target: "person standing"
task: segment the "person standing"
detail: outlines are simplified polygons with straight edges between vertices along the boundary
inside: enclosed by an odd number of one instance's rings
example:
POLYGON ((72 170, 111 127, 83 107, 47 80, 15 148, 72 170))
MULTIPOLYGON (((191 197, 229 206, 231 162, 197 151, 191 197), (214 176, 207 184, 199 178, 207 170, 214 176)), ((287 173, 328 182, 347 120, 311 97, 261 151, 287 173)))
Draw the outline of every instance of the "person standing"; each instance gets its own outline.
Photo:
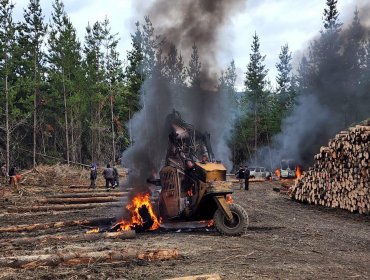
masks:
POLYGON ((103 174, 104 177, 106 181, 106 187, 108 192, 110 189, 110 184, 112 188, 113 186, 114 188, 114 172, 113 167, 112 169, 109 163, 108 163, 106 168, 104 169, 103 174))
POLYGON ((240 189, 242 189, 244 184, 245 178, 245 171, 243 167, 241 165, 237 173, 236 178, 239 179, 240 187, 240 189))
POLYGON ((91 183, 89 188, 91 188, 95 189, 96 187, 97 172, 97 168, 95 164, 92 164, 90 168, 90 177, 91 183))
POLYGON ((244 176, 245 186, 245 190, 249 190, 249 183, 250 171, 247 165, 245 165, 244 168, 244 176))
POLYGON ((114 184, 113 188, 117 187, 115 186, 119 187, 119 175, 118 170, 115 164, 113 164, 113 168, 114 174, 113 173, 114 177, 114 184))
POLYGON ((3 163, 1 165, 1 175, 2 177, 6 177, 7 175, 6 168, 7 170, 6 165, 7 164, 3 163))
POLYGON ((12 186, 17 186, 17 171, 15 166, 14 166, 12 167, 11 167, 8 174, 9 176, 9 185, 12 186))

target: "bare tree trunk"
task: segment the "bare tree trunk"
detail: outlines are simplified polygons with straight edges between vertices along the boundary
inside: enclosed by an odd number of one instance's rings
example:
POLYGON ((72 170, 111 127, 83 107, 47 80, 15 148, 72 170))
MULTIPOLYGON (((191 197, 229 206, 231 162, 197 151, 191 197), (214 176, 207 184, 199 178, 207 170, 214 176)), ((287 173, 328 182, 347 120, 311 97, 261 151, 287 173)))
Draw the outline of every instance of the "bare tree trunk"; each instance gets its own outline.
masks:
POLYGON ((97 137, 97 158, 100 163, 101 160, 101 130, 100 132, 101 124, 101 107, 100 102, 99 100, 98 111, 98 120, 97 137))
POLYGON ((115 143, 115 138, 114 121, 114 116, 113 99, 113 91, 111 90, 110 102, 111 108, 111 118, 112 136, 112 159, 114 163, 116 158, 115 143))
POLYGON ((37 124, 37 99, 38 83, 38 79, 36 59, 36 55, 35 53, 34 64, 34 68, 35 74, 34 72, 35 77, 35 81, 34 98, 34 104, 33 123, 33 168, 37 167, 36 166, 36 142, 37 124))
POLYGON ((91 158, 92 162, 95 162, 95 145, 94 136, 95 136, 93 124, 94 120, 92 107, 92 103, 90 100, 90 117, 91 137, 90 135, 91 143, 91 158))
POLYGON ((129 119, 128 123, 129 129, 128 127, 129 131, 129 135, 130 143, 129 145, 133 144, 132 143, 132 132, 131 117, 131 108, 129 105, 129 113, 128 111, 129 115, 129 119))
POLYGON ((76 146, 74 134, 75 133, 74 124, 73 110, 71 107, 70 114, 70 130, 71 142, 70 140, 71 146, 70 157, 72 161, 76 162, 77 161, 76 150, 76 146))
POLYGON ((82 145, 81 141, 82 135, 81 122, 81 118, 78 114, 76 117, 76 118, 77 119, 76 126, 74 130, 76 134, 76 152, 75 150, 76 156, 76 160, 77 158, 79 162, 82 162, 82 145))
POLYGON ((40 131, 42 143, 43 154, 46 154, 46 148, 44 134, 42 130, 40 131))
POLYGON ((7 175, 9 173, 10 163, 10 137, 9 118, 9 101, 8 82, 8 75, 6 75, 5 80, 5 93, 6 97, 5 106, 6 124, 5 131, 6 129, 6 171, 7 175))
POLYGON ((67 101, 66 91, 65 82, 64 69, 62 69, 63 88, 64 107, 65 128, 66 145, 66 149, 67 165, 69 165, 70 161, 69 141, 69 135, 68 120, 67 101))
POLYGON ((270 143, 269 136, 267 132, 267 138, 269 153, 270 165, 270 169, 272 172, 273 168, 272 157, 270 143))
POLYGON ((255 121, 254 138, 254 150, 255 154, 254 158, 255 156, 254 162, 255 160, 255 164, 257 164, 257 143, 258 145, 257 136, 258 131, 257 126, 257 109, 255 109, 254 112, 255 121))

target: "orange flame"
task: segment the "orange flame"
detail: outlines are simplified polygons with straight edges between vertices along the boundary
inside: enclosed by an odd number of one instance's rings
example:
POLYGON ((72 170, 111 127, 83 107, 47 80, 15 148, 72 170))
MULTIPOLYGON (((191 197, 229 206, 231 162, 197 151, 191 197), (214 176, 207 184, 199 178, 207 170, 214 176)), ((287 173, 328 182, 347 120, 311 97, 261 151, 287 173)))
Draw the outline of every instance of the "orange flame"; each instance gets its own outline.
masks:
POLYGON ((88 234, 99 233, 100 229, 99 228, 95 228, 90 230, 89 230, 85 233, 88 234))
POLYGON ((302 175, 302 171, 300 166, 298 166, 300 165, 296 166, 296 178, 299 179, 302 175))
POLYGON ((229 194, 227 195, 226 196, 226 202, 229 204, 233 203, 234 201, 231 195, 229 194))
POLYGON ((194 196, 193 195, 193 190, 191 189, 189 189, 186 193, 188 197, 194 196))
POLYGON ((212 220, 214 219, 210 220, 207 226, 209 228, 213 227, 214 225, 214 220, 212 220))
POLYGON ((146 207, 151 219, 153 223, 149 230, 154 230, 159 228, 160 224, 160 222, 155 215, 153 209, 152 205, 151 205, 149 193, 142 193, 137 195, 132 199, 131 203, 126 206, 126 209, 130 212, 131 216, 131 221, 127 221, 123 220, 119 222, 116 226, 119 226, 119 231, 125 231, 130 230, 135 228, 135 226, 141 226, 145 223, 144 222, 139 212, 140 209, 145 206, 146 207))
POLYGON ((281 173, 279 168, 278 167, 275 171, 275 175, 279 178, 280 178, 281 173))

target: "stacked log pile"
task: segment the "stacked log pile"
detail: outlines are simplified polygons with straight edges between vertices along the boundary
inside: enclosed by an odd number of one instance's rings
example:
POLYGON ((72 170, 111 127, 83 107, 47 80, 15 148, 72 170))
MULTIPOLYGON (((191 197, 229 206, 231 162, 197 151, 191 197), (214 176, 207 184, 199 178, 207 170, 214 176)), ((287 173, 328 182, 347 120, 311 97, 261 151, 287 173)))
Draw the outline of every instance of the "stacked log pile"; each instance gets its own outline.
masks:
POLYGON ((290 193, 291 198, 299 201, 326 206, 328 207, 345 209, 352 212, 369 213, 370 209, 370 123, 366 125, 358 125, 346 131, 342 131, 330 140, 327 147, 321 147, 319 152, 314 158, 316 163, 309 170, 303 173, 301 178, 297 180, 290 193))

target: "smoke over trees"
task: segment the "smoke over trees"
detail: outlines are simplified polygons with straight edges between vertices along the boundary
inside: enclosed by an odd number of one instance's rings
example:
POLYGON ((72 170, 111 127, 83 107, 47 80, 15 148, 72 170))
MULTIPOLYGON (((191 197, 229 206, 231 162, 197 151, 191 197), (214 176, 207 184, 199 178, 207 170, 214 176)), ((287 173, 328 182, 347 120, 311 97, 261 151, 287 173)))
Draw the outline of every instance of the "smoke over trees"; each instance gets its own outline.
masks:
POLYGON ((292 157, 306 164, 311 162, 313 154, 337 132, 355 123, 370 117, 370 94, 369 71, 370 67, 369 60, 370 53, 366 50, 369 46, 369 31, 360 23, 359 10, 355 9, 352 23, 346 27, 340 22, 339 13, 336 7, 337 1, 328 1, 323 14, 323 27, 318 38, 312 42, 308 50, 308 57, 302 57, 296 80, 295 89, 299 95, 298 104, 282 125, 282 133, 276 136, 277 144, 273 154, 277 156, 276 160, 282 157, 292 157))
POLYGON ((322 29, 308 47, 296 70, 291 67, 292 56, 287 45, 282 46, 277 65, 276 89, 264 78, 268 69, 264 66, 263 53, 259 53, 259 44, 264 44, 264 38, 255 35, 249 63, 244 69, 245 88, 241 94, 236 88, 236 69, 234 59, 226 69, 221 69, 217 55, 228 46, 221 36, 224 27, 231 23, 230 19, 245 8, 246 1, 198 0, 183 1, 173 0, 170 6, 166 0, 151 1, 146 11, 147 15, 136 27, 131 37, 131 48, 123 59, 117 51, 118 35, 111 32, 108 19, 87 24, 84 42, 79 42, 75 29, 60 0, 54 1, 52 19, 45 34, 46 24, 38 1, 30 0, 30 7, 35 10, 34 15, 26 13, 22 22, 12 22, 12 3, 0 0, 0 45, 2 49, 0 65, 1 78, 0 111, 0 161, 26 167, 40 162, 73 161, 88 163, 118 160, 123 150, 126 161, 140 159, 138 167, 150 172, 159 166, 167 144, 167 132, 163 126, 165 116, 175 108, 182 112, 183 118, 201 130, 210 132, 216 156, 226 162, 229 168, 243 162, 259 163, 274 166, 283 157, 292 157, 309 164, 313 153, 336 132, 351 124, 369 117, 370 80, 369 5, 355 9, 351 23, 342 24, 336 1, 328 0, 323 15, 322 29), (37 36, 31 36, 31 16, 35 16, 37 36), (131 153, 129 147, 137 146, 139 154, 131 153))
POLYGON ((174 109, 179 110, 185 120, 201 131, 208 132, 215 137, 213 143, 215 153, 231 168, 230 155, 226 137, 230 133, 232 124, 231 98, 233 94, 228 91, 234 89, 235 79, 235 66, 227 70, 219 87, 217 77, 212 71, 219 68, 216 56, 217 48, 220 44, 218 36, 220 31, 230 12, 241 6, 242 1, 233 0, 226 4, 222 1, 173 1, 170 6, 167 1, 155 1, 148 10, 151 20, 147 16, 141 31, 142 36, 143 72, 145 78, 140 91, 142 108, 129 123, 134 143, 123 153, 123 163, 133 171, 130 177, 130 184, 142 184, 151 173, 158 171, 165 156, 167 144, 168 129, 165 125, 167 115, 174 109), (185 60, 189 61, 189 66, 185 69, 185 60), (151 19, 157 24, 154 29, 151 19), (168 21, 158 20, 167 17, 168 21))

